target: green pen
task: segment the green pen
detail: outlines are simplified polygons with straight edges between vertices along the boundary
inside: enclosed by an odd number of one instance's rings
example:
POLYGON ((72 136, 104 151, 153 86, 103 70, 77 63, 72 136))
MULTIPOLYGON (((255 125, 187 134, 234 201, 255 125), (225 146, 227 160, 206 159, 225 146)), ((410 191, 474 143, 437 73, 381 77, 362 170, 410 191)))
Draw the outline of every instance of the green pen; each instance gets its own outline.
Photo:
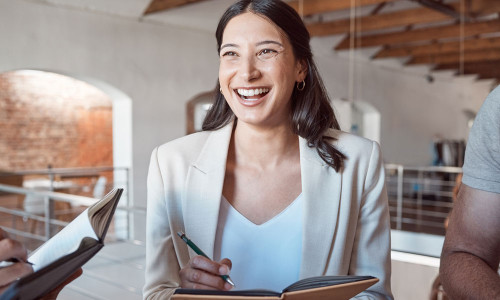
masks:
MULTIPOLYGON (((209 259, 211 259, 199 248, 189 239, 187 237, 183 232, 177 232, 177 234, 193 251, 197 254, 205 257, 209 259)), ((228 283, 232 286, 234 287, 235 285, 228 275, 220 275, 220 276, 224 281, 228 283)))

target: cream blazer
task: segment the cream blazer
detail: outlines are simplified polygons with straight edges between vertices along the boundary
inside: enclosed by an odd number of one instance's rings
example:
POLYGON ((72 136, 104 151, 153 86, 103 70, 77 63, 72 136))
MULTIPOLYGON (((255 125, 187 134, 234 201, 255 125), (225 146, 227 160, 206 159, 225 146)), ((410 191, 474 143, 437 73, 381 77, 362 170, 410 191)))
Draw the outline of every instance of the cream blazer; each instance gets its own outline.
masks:
MULTIPOLYGON (((306 140, 300 138, 300 158, 302 185, 302 195, 304 203, 303 222, 303 245, 300 278, 322 275, 370 275, 381 279, 378 283, 355 298, 358 299, 392 299, 390 284, 390 224, 384 170, 378 143, 337 130, 328 130, 327 135, 338 139, 333 143, 337 149, 347 156, 343 171, 338 173, 320 158, 315 148, 308 147, 306 140)), ((159 146, 152 152, 148 178, 146 253, 145 285, 143 291, 143 299, 168 299, 180 283, 179 270, 187 264, 191 257, 197 255, 175 234, 179 231, 185 232, 209 257, 213 257, 215 237, 229 145, 233 125, 232 123, 219 130, 192 134, 159 146)))

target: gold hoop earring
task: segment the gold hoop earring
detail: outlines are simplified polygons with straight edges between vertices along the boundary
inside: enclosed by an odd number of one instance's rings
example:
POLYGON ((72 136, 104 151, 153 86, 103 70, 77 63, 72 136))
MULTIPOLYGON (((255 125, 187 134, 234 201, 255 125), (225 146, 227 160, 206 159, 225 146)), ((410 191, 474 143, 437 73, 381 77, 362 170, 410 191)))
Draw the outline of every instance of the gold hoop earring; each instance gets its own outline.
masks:
POLYGON ((302 91, 304 90, 306 85, 305 80, 301 81, 303 82, 298 82, 296 86, 297 86, 297 90, 302 91))

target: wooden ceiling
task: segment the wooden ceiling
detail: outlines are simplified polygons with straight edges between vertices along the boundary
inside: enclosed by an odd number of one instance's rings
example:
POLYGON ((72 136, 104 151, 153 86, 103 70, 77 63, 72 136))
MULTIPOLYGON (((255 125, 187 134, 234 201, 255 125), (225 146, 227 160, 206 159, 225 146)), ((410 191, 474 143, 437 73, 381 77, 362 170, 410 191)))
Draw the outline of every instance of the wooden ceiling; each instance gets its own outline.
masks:
MULTIPOLYGON (((406 58, 406 65, 430 65, 433 70, 455 70, 457 75, 477 74, 478 79, 496 79, 500 81, 500 0, 331 0, 295 0, 287 2, 302 15, 311 36, 344 36, 338 44, 332 46, 333 51, 346 51, 352 48, 357 49, 376 47, 377 51, 371 59, 406 58), (341 17, 337 16, 349 16, 355 10, 357 18, 341 17), (395 9, 399 6, 403 9, 395 9)), ((144 14, 162 11, 207 0, 152 0, 144 14)))

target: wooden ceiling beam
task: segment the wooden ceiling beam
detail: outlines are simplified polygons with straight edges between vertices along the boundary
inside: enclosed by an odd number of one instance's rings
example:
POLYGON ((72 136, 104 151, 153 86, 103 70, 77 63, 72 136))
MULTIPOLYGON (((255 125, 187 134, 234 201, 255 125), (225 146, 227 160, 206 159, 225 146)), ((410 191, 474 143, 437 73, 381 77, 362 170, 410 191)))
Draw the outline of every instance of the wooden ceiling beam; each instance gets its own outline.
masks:
MULTIPOLYGON (((480 69, 474 68, 464 68, 463 75, 465 75, 478 74, 480 78, 500 78, 500 65, 496 65, 498 66, 492 68, 491 65, 491 61, 490 64, 490 68, 484 68, 480 69)), ((461 75, 458 70, 456 74, 457 75, 461 75)))
MULTIPOLYGON (((368 47, 412 43, 417 42, 437 40, 447 38, 458 38, 460 35, 460 24, 455 24, 453 25, 441 26, 398 32, 365 36, 354 40, 359 43, 355 45, 356 48, 363 47, 368 47)), ((500 22, 499 18, 494 20, 472 23, 465 24, 464 29, 464 37, 470 37, 480 34, 496 32, 500 32, 500 22)), ((337 50, 349 49, 350 45, 349 40, 344 40, 334 48, 337 50)))
POLYGON ((487 68, 481 69, 470 69, 464 68, 464 74, 468 75, 469 74, 480 74, 484 76, 486 76, 490 78, 500 78, 500 64, 497 64, 495 67, 486 69, 487 68))
MULTIPOLYGON (((410 0, 420 4, 425 7, 427 7, 433 10, 449 16, 459 21, 461 17, 461 13, 457 11, 457 9, 447 4, 433 0, 410 0)), ((467 18, 469 18, 468 15, 467 18)))
MULTIPOLYGON (((302 12, 298 1, 294 0, 287 3, 297 11, 305 16, 323 13, 340 10, 343 10, 351 8, 351 0, 303 0, 302 8, 302 12)), ((354 3, 355 7, 366 6, 368 5, 381 4, 379 3, 398 1, 396 0, 355 0, 354 3)))
MULTIPOLYGON (((449 19, 451 18, 438 12, 433 11, 427 8, 417 8, 419 9, 414 9, 397 12, 374 15, 362 17, 356 20, 356 27, 359 23, 359 30, 363 32, 394 27, 400 27, 412 24, 417 24, 435 22, 449 19)), ((344 20, 330 21, 332 22, 306 24, 311 36, 325 36, 345 33, 350 31, 351 19, 342 19, 344 20)))
MULTIPOLYGON (((444 21, 453 19, 451 17, 428 8, 420 8, 404 10, 388 13, 361 17, 356 20, 356 25, 359 24, 359 29, 357 33, 383 29, 411 25, 444 21)), ((349 32, 351 23, 351 19, 344 19, 334 21, 313 23, 307 24, 307 28, 312 36, 322 36, 339 34, 349 32)), ((486 0, 476 0, 471 3, 470 10, 466 13, 476 17, 491 14, 500 11, 500 1, 490 2, 486 0)), ((449 5, 461 13, 461 7, 459 2, 458 2, 449 5)))
MULTIPOLYGON (((476 62, 465 62, 464 65, 464 69, 466 70, 478 72, 489 70, 498 70, 500 73, 500 60, 490 60, 492 61, 476 62)), ((435 66, 432 70, 434 71, 451 70, 460 69, 460 64, 461 63, 457 62, 456 63, 446 64, 440 64, 435 66)))
POLYGON ((477 78, 478 80, 485 79, 493 79, 497 81, 498 82, 500 82, 500 76, 496 76, 487 74, 488 75, 482 74, 478 74, 478 78, 477 78))
MULTIPOLYGON (((390 47, 380 50, 377 54, 373 56, 374 59, 381 58, 412 56, 439 55, 447 53, 457 53, 461 51, 461 41, 454 41, 452 42, 445 42, 414 46, 390 47)), ((473 38, 464 40, 463 46, 463 50, 467 52, 476 50, 487 49, 500 48, 500 37, 495 38, 473 38)))
POLYGON ((204 1, 206 0, 152 0, 143 15, 146 15, 152 13, 170 9, 173 8, 182 6, 198 2, 204 1))
POLYGON ((496 48, 494 49, 480 50, 469 52, 465 52, 462 59, 460 53, 453 53, 434 55, 424 56, 420 56, 414 57, 407 62, 406 65, 425 64, 448 64, 459 63, 463 59, 464 62, 475 62, 495 60, 500 60, 500 48, 496 48))
MULTIPOLYGON (((463 75, 469 75, 476 74, 478 77, 478 79, 500 79, 500 60, 491 60, 493 61, 476 62, 472 62, 464 63, 463 68, 463 75)), ((453 63, 451 64, 441 64, 434 67, 432 71, 451 70, 456 70, 455 75, 460 76, 460 63, 453 63)))

